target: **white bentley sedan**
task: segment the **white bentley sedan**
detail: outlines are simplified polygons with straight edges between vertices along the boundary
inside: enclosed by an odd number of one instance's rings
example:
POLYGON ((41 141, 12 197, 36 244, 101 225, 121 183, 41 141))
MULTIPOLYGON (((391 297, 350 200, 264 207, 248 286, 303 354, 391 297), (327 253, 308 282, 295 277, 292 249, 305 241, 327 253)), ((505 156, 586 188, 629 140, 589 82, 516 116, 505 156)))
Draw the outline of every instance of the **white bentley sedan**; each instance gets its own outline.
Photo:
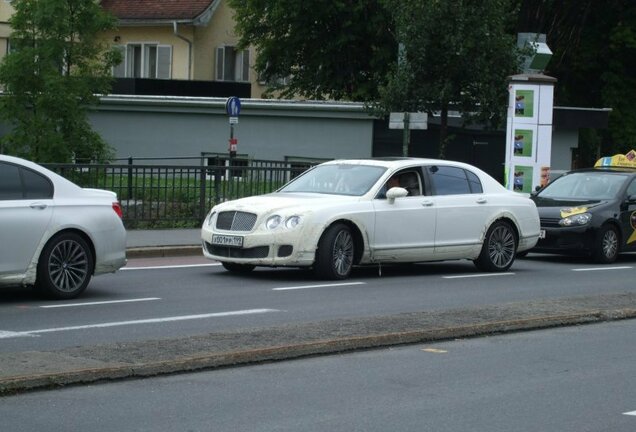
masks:
POLYGON ((126 264, 126 232, 121 219, 121 208, 114 192, 103 190, 82 188, 40 165, 19 158, 0 155, 0 286, 19 285, 35 286, 51 297, 65 299, 76 297, 86 289, 93 275, 116 271, 126 264))
POLYGON ((382 159, 334 160, 314 167, 291 181, 274 193, 225 202, 212 208, 202 226, 203 253, 207 258, 220 261, 230 272, 249 272, 257 266, 288 266, 312 268, 318 277, 330 279, 343 279, 348 277, 354 265, 365 265, 465 259, 472 260, 479 270, 501 272, 510 268, 517 252, 527 251, 537 243, 540 227, 537 209, 528 196, 508 190, 483 171, 468 164, 444 160, 404 158, 386 158, 382 159))

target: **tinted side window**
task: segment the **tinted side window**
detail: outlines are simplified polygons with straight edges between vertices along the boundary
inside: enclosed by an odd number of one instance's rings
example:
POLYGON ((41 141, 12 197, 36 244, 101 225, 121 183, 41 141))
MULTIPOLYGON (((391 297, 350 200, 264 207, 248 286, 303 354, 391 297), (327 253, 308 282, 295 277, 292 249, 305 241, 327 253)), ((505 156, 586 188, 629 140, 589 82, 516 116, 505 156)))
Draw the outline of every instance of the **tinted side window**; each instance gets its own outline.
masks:
POLYGON ((470 186, 465 171, 461 168, 445 166, 434 166, 429 168, 434 189, 436 195, 470 194, 471 192, 470 186))
POLYGON ((469 171, 465 171, 468 178, 469 183, 470 187, 472 193, 476 194, 484 192, 480 181, 477 175, 469 171))
POLYGON ((0 162, 0 200, 10 200, 21 199, 23 198, 23 194, 19 170, 18 166, 0 162))
POLYGON ((634 179, 628 187, 627 191, 627 195, 629 196, 632 195, 636 195, 636 179, 634 179))
POLYGON ((53 197, 53 188, 49 179, 42 175, 28 169, 22 169, 22 176, 25 188, 25 198, 38 199, 48 199, 53 197))

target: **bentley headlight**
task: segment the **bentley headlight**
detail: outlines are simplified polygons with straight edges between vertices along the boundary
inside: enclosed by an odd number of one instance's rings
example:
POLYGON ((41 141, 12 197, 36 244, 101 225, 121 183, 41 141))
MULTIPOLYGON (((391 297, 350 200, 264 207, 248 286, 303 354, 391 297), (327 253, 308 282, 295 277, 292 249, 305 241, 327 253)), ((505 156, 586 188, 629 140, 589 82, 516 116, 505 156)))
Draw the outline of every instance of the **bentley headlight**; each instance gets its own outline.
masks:
POLYGON ((285 226, 289 229, 293 229, 301 223, 301 217, 296 215, 293 216, 289 217, 288 217, 285 222, 285 226))
POLYGON ((271 230, 275 229, 281 224, 282 220, 281 216, 277 215, 272 215, 266 220, 265 225, 267 229, 271 230))
POLYGON ((575 215, 569 216, 560 220, 559 225, 567 227, 574 226, 580 226, 588 224, 592 220, 592 215, 589 213, 581 213, 575 215))

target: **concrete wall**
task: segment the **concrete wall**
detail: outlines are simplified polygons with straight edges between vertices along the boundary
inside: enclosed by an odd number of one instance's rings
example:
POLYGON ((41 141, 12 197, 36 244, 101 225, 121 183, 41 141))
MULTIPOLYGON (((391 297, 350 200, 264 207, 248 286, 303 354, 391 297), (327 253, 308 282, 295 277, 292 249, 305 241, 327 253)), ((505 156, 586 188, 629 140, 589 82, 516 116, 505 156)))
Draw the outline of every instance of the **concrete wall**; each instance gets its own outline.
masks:
MULTIPOLYGON (((136 157, 198 157, 205 153, 227 153, 230 128, 224 98, 202 98, 127 96, 106 96, 89 116, 94 128, 115 150, 117 158, 136 157)), ((243 102, 238 124, 234 126, 234 135, 238 140, 238 154, 254 159, 283 160, 287 157, 327 159, 338 158, 363 158, 372 156, 373 128, 373 118, 369 117, 361 104, 345 103, 310 103, 295 101, 268 101, 251 99, 243 102)))

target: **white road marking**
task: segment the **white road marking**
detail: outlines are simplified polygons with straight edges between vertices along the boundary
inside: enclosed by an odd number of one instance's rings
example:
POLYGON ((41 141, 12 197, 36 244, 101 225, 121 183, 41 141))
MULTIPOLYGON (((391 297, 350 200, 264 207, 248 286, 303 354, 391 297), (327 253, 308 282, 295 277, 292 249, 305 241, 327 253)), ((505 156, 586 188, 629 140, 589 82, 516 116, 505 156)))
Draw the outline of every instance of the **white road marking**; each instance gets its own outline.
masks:
POLYGON ((634 267, 630 266, 617 266, 615 267, 600 267, 588 268, 584 268, 570 269, 573 271, 596 271, 611 270, 630 269, 634 267))
POLYGON ((296 290, 307 289, 327 287, 348 286, 354 285, 358 285, 367 284, 364 282, 347 282, 345 283, 322 284, 316 285, 306 285, 302 286, 284 287, 274 288, 271 290, 275 291, 296 290))
POLYGON ((137 299, 116 300, 110 301, 93 302, 77 303, 60 304, 48 305, 40 306, 40 308, 59 308, 68 307, 85 306, 100 305, 111 304, 124 303, 137 302, 150 301, 161 300, 161 298, 139 298, 137 299))
POLYGON ((20 332, 0 331, 0 339, 4 338, 25 337, 48 333, 79 330, 83 330, 97 328, 104 328, 133 325, 152 324, 181 321, 222 317, 235 316, 253 314, 259 314, 275 312, 280 312, 280 310, 274 309, 251 309, 247 310, 242 310, 223 312, 194 315, 177 316, 138 320, 124 321, 74 326, 32 330, 20 332))
POLYGON ((124 267, 120 269, 120 271, 131 270, 139 270, 162 269, 173 269, 182 268, 197 267, 218 266, 222 263, 206 263, 204 264, 200 264, 178 265, 156 266, 131 267, 124 267))
POLYGON ((472 274, 468 275, 446 276, 442 276, 442 278, 448 279, 452 279, 480 277, 484 277, 503 276, 508 276, 516 274, 513 272, 508 272, 506 273, 490 273, 472 274))
POLYGON ((627 412, 623 413, 624 415, 635 416, 636 416, 636 411, 630 411, 632 412, 627 412))

